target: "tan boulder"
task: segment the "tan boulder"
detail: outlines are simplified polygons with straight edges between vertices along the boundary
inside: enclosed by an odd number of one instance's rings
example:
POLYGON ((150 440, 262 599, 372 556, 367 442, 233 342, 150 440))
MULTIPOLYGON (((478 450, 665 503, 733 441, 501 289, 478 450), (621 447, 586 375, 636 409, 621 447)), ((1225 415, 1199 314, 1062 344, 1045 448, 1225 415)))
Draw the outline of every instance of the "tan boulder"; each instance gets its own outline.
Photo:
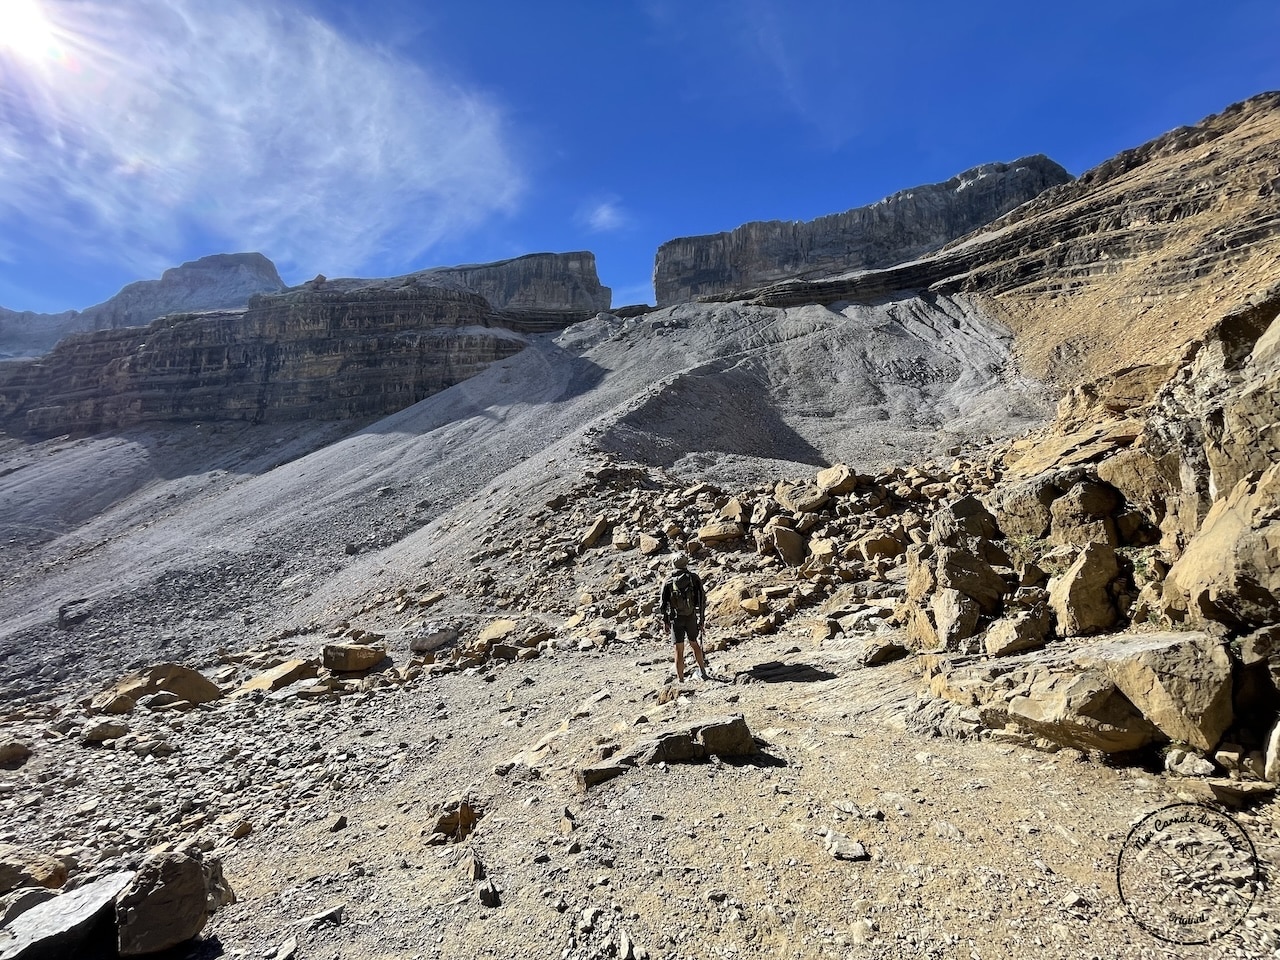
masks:
POLYGON ((68 878, 68 870, 62 860, 28 848, 6 843, 0 843, 0 895, 19 888, 35 886, 53 889, 61 888, 68 878))
POLYGON ((1054 500, 1049 510, 1052 520, 1048 541, 1058 545, 1082 546, 1095 541, 1115 547, 1120 543, 1115 520, 1112 515, 1121 505, 1121 497, 1109 485, 1085 481, 1074 485, 1065 495, 1054 500))
POLYGON ((962 642, 975 635, 981 614, 977 601, 954 589, 944 588, 938 590, 932 597, 930 604, 938 644, 949 650, 959 650, 962 642))
POLYGON ((1009 587, 986 561, 962 549, 942 546, 937 549, 933 564, 939 588, 956 590, 975 601, 983 613, 990 616, 999 612, 1003 598, 1009 587))
POLYGON ((639 552, 644 556, 652 556, 660 552, 663 548, 662 542, 658 539, 648 534, 639 534, 638 543, 639 552))
POLYGON ((1044 647, 1052 627, 1052 620, 1046 608, 1040 606, 1034 609, 1019 611, 1013 615, 997 621, 990 626, 984 635, 983 646, 988 656, 1002 656, 1044 647))
POLYGON ((90 708, 97 712, 120 714, 130 712, 142 697, 163 691, 171 693, 179 699, 195 704, 203 704, 219 699, 223 696, 222 690, 214 683, 195 670, 175 663, 164 662, 125 677, 110 689, 98 695, 91 701, 90 708))
POLYGON ((752 504, 737 497, 733 497, 719 510, 719 518, 745 525, 750 522, 753 512, 752 504))
POLYGON ((1062 494, 1052 474, 1043 474, 1020 482, 1003 487, 996 496, 994 513, 1000 530, 1006 537, 1017 538, 1027 537, 1040 538, 1046 534, 1052 521, 1050 509, 1052 502, 1062 494))
POLYGON ((608 518, 606 514, 601 513, 594 518, 579 540, 578 550, 580 553, 599 544, 605 534, 609 532, 613 525, 613 521, 608 518))
POLYGON ((1170 740, 1183 742, 1204 752, 1213 749, 1233 720, 1231 660, 1222 642, 1202 632, 1126 635, 1085 647, 1075 658, 1077 664, 1110 678, 1136 708, 1170 740))
POLYGON ((1007 714, 1014 722, 1036 734, 1059 744, 1087 751, 1096 750, 1106 753, 1125 752, 1142 748, 1159 738, 1159 731, 1147 721, 1111 680, 1095 672, 1087 671, 1076 675, 1062 674, 1043 676, 1032 683, 1027 694, 1014 697, 1008 704, 1007 714))
POLYGON ((327 669, 338 672, 364 672, 373 668, 386 659, 386 650, 384 646, 353 643, 334 643, 324 645, 322 652, 322 664, 327 669))
POLYGON ((807 542, 803 535, 791 528, 779 525, 774 525, 767 529, 766 535, 773 548, 788 566, 798 566, 803 563, 807 555, 807 542))
POLYGON ((841 463, 819 471, 816 477, 816 485, 820 491, 833 495, 843 495, 854 491, 858 483, 858 475, 846 465, 841 463))
POLYGON ((809 554, 815 564, 822 566, 829 566, 833 564, 838 554, 838 546, 832 538, 815 538, 809 542, 809 554))
POLYGON ((706 544, 718 544, 742 538, 745 534, 745 529, 741 524, 730 521, 716 521, 699 528, 697 536, 700 541, 706 544))
POLYGON ((1118 576, 1119 568, 1114 548, 1102 543, 1092 543, 1085 546, 1071 565, 1063 574, 1050 582, 1049 603, 1056 619, 1058 633, 1062 636, 1082 636, 1101 632, 1113 627, 1119 615, 1108 590, 1110 583, 1118 576))
POLYGON ((810 513, 821 509, 830 500, 830 494, 815 484, 798 484, 779 482, 775 487, 774 496, 784 508, 795 513, 810 513))
POLYGON ((1280 621, 1280 462, 1261 473, 1248 475, 1210 509, 1199 530, 1169 572, 1163 584, 1163 600, 1168 616, 1193 623, 1216 621, 1235 627, 1254 626, 1280 621))
POLYGON ((255 692, 271 692, 302 680, 315 678, 318 674, 319 664, 315 659, 293 659, 280 664, 257 675, 236 689, 231 696, 240 696, 255 692))
POLYGON ((872 561, 878 559, 893 559, 903 555, 905 548, 899 539, 884 531, 878 530, 870 533, 856 541, 856 551, 861 558, 866 561, 872 561))

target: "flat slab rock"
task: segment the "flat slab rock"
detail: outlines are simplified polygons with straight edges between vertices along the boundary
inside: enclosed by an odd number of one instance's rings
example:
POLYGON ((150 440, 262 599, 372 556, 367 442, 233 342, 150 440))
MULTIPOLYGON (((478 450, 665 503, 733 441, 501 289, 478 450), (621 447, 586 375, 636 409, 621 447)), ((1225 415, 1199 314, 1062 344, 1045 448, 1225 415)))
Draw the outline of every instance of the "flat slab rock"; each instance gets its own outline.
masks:
MULTIPOLYGON (((17 917, 9 926, 0 931, 0 960, 50 960, 75 956, 107 913, 113 913, 115 897, 136 877, 132 870, 113 874, 41 903, 17 917)), ((114 915, 110 925, 114 933, 114 915)))
POLYGON ((733 758, 754 755, 758 749, 743 716, 736 714, 700 721, 691 725, 663 732, 639 741, 626 750, 605 761, 580 769, 577 774, 578 784, 584 791, 621 774, 632 767, 665 763, 703 762, 714 756, 733 758))

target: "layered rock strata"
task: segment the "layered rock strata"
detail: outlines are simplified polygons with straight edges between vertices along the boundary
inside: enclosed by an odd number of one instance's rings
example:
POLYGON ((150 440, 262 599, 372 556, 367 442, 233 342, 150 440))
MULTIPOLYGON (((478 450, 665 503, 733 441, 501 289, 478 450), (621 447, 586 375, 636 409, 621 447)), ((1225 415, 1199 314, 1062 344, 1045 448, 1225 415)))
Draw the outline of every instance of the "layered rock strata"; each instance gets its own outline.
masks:
POLYGON ((594 277, 594 258, 574 253, 560 259, 565 267, 557 286, 554 256, 542 255, 493 265, 438 272, 434 286, 428 273, 384 281, 314 281, 281 294, 255 296, 245 310, 161 318, 144 328, 125 328, 72 335, 39 361, 11 361, 0 366, 0 415, 13 429, 41 436, 112 429, 153 421, 245 420, 251 422, 369 417, 391 413, 477 373, 490 363, 523 349, 526 334, 562 327, 594 312, 609 296, 594 277), (488 288, 507 308, 500 310, 479 293, 462 287, 463 279, 488 288))
POLYGON ((1253 292, 1280 281, 1280 263, 1273 254, 1280 229, 1280 93, 1266 93, 1237 104, 1195 126, 1181 128, 1095 167, 1073 182, 1057 186, 999 220, 929 257, 880 270, 809 282, 798 278, 739 296, 771 307, 845 301, 868 302, 905 291, 967 292, 989 295, 991 311, 1015 330, 1025 371, 1068 387, 1128 367, 1177 359, 1182 346, 1203 335, 1218 318, 1253 292))
POLYGON ((1001 216, 1056 185, 1072 179, 1062 167, 1044 156, 1031 156, 1009 163, 992 163, 973 168, 946 181, 905 190, 870 205, 806 222, 786 221, 751 222, 728 232, 670 240, 658 249, 653 281, 659 306, 740 291, 785 278, 829 275, 853 270, 884 267, 921 256, 1001 216))
POLYGON ((69 311, 59 314, 17 313, 0 308, 0 353, 20 355, 46 352, 61 338, 73 332, 143 325, 165 314, 242 307, 256 294, 278 292, 286 288, 273 263, 259 252, 207 256, 165 271, 159 280, 146 280, 128 284, 109 300, 81 311, 69 311))

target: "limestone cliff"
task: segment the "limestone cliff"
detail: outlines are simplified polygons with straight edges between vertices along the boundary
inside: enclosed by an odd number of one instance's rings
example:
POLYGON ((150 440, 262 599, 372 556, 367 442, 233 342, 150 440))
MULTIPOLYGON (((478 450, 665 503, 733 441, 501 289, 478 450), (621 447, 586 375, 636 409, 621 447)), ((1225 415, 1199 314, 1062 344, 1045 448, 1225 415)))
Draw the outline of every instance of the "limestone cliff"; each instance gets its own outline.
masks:
POLYGON ((1194 126, 1181 128, 1106 162, 929 257, 890 268, 825 280, 782 282, 747 295, 760 303, 778 306, 812 302, 869 301, 901 291, 922 290, 987 294, 991 310, 1014 329, 1024 371, 1066 387, 1127 367, 1173 359, 1224 314, 1280 280, 1280 262, 1274 253, 1280 230, 1280 95, 1273 92, 1236 104, 1194 126))
POLYGON ((433 271, 388 280, 315 280, 282 293, 254 296, 245 310, 166 316, 144 326, 73 334, 39 360, 0 363, 0 418, 12 430, 44 436, 70 432, 91 432, 153 421, 246 420, 251 422, 365 417, 391 413, 477 373, 493 361, 521 350, 528 334, 562 327, 608 307, 608 290, 598 284, 591 254, 537 255, 498 264, 433 271), (508 307, 500 310, 463 281, 486 287, 508 307))
POLYGON ((1071 180, 1068 172, 1044 156, 1032 156, 1009 163, 990 163, 968 170, 947 181, 902 191, 870 205, 809 221, 774 221, 749 223, 729 232, 671 240, 660 247, 655 260, 654 282, 658 306, 739 291, 785 278, 830 275, 856 269, 883 267, 918 257, 1005 214, 1051 187, 1071 180))
POLYGON ((281 291, 285 286, 272 262, 260 253, 212 254, 167 270, 159 280, 144 280, 128 284, 110 299, 81 311, 69 311, 58 314, 18 313, 0 308, 0 355, 29 355, 46 352, 61 338, 73 332, 142 325, 168 313, 243 307, 254 294, 281 291))

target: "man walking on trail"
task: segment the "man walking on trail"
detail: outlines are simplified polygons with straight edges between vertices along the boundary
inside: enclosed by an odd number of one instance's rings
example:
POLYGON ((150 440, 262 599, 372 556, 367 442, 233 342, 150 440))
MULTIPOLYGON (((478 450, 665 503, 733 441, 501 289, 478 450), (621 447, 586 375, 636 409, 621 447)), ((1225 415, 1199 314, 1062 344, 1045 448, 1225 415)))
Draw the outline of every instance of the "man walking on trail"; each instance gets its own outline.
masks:
POLYGON ((706 599, 704 587, 698 575, 688 568, 688 557, 678 553, 673 559, 673 575, 662 585, 659 601, 659 610, 665 631, 670 635, 674 643, 677 683, 684 681, 684 643, 687 638, 692 648, 702 679, 709 679, 704 653, 699 641, 703 634, 706 599))

